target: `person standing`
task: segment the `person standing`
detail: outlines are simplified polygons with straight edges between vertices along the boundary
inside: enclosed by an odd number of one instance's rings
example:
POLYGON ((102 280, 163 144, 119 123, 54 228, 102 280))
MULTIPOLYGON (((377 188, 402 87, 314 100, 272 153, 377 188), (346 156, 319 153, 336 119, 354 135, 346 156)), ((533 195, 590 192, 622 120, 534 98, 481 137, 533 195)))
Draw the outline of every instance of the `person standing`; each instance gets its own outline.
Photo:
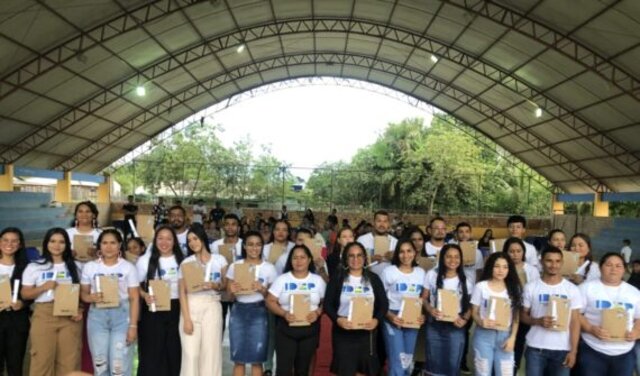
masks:
POLYGON ((222 220, 226 212, 225 211, 221 206, 220 200, 215 202, 215 207, 210 211, 209 216, 209 221, 219 227, 222 220))
POLYGON ((198 199, 195 205, 193 205, 192 210, 193 215, 191 223, 197 223, 202 225, 206 216, 207 210, 203 199, 198 199))
POLYGON ((186 223, 186 213, 185 209, 181 206, 176 205, 171 207, 168 212, 169 212, 169 223, 176 235, 179 247, 184 257, 187 255, 187 237, 188 227, 186 223))
POLYGON ((620 251, 621 256, 622 255, 626 265, 630 267, 632 252, 632 250, 630 246, 631 242, 630 239, 624 239, 623 242, 623 246, 620 251))
POLYGON ((526 228, 527 224, 525 217, 520 215, 513 215, 508 218, 507 223, 508 230, 511 238, 512 237, 518 238, 522 240, 525 246, 525 259, 528 264, 538 269, 539 269, 539 263, 538 254, 536 249, 534 245, 529 243, 525 241, 526 228))
POLYGON ((158 202, 153 206, 152 213, 154 216, 154 228, 158 227, 159 225, 164 224, 166 223, 167 211, 166 206, 164 202, 164 198, 162 197, 158 197, 158 202))
POLYGON ((374 220, 373 231, 358 237, 357 242, 363 245, 371 259, 371 271, 379 276, 381 276, 384 269, 390 265, 390 261, 397 243, 397 239, 389 234, 390 223, 388 211, 380 210, 374 213, 374 220), (374 254, 375 237, 385 237, 388 239, 389 249, 386 255, 374 254))
POLYGON ((138 206, 134 202, 134 196, 130 194, 127 198, 127 203, 123 205, 122 209, 124 213, 125 226, 123 226, 125 230, 124 233, 124 238, 125 240, 129 238, 129 234, 133 236, 133 230, 129 224, 129 220, 133 221, 134 226, 138 226, 137 225, 136 217, 138 213, 138 206))

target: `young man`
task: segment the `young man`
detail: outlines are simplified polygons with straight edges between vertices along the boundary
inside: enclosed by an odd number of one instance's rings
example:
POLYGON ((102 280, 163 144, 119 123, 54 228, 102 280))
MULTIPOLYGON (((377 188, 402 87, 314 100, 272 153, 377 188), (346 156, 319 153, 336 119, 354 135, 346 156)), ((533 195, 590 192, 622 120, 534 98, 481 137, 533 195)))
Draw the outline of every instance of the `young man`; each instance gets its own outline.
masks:
POLYGON ((134 196, 130 194, 127 198, 127 203, 123 207, 124 217, 125 223, 124 230, 125 228, 124 238, 128 240, 129 234, 133 234, 133 229, 130 227, 129 220, 132 220, 134 226, 137 226, 136 216, 138 213, 138 206, 134 202, 134 196))
POLYGON ((185 256, 187 255, 187 237, 188 227, 186 224, 186 213, 185 209, 181 206, 175 206, 169 207, 169 213, 168 217, 170 226, 173 228, 176 233, 180 247, 182 251, 185 256))
POLYGON ((562 277, 560 272, 562 264, 562 251, 554 247, 543 250, 542 261, 543 274, 541 279, 529 283, 525 286, 523 300, 523 309, 520 317, 522 322, 531 326, 526 338, 527 349, 525 353, 526 365, 526 375, 531 376, 568 376, 575 363, 580 333, 580 311, 583 305, 580 292, 576 286, 562 277), (549 314, 553 311, 549 307, 552 297, 566 299, 569 303, 567 330, 558 330, 557 325, 558 320, 549 314))
POLYGON ((154 216, 154 228, 155 228, 161 224, 164 224, 166 221, 167 211, 166 207, 164 203, 164 199, 163 197, 159 197, 158 199, 158 203, 153 206, 152 213, 154 216))
POLYGON ((390 223, 388 211, 380 210, 374 213, 374 218, 373 231, 363 235, 357 238, 357 242, 362 244, 371 256, 371 262, 376 264, 372 266, 370 270, 380 276, 381 276, 384 269, 389 266, 392 255, 397 243, 397 239, 389 234, 390 223), (374 254, 374 249, 375 243, 374 236, 388 237, 389 249, 386 255, 374 254))
POLYGON ((224 209, 221 206, 220 200, 215 202, 215 207, 210 211, 209 216, 209 220, 217 226, 220 226, 220 221, 221 223, 222 219, 226 213, 224 209))
POLYGON ((436 257, 440 250, 445 245, 446 231, 446 223, 443 217, 435 217, 430 220, 429 225, 427 228, 427 232, 430 238, 429 241, 425 242, 425 252, 428 257, 436 257))
POLYGON ((524 242, 526 250, 525 251, 525 262, 537 268, 540 270, 538 255, 535 247, 531 244, 523 240, 526 233, 526 220, 524 216, 517 215, 513 215, 508 218, 507 223, 508 230, 511 237, 515 237, 520 239, 524 242))
POLYGON ((193 214, 192 223, 196 223, 203 224, 204 219, 206 215, 207 210, 205 205, 204 204, 204 200, 200 199, 198 199, 196 203, 192 208, 192 209, 193 214))

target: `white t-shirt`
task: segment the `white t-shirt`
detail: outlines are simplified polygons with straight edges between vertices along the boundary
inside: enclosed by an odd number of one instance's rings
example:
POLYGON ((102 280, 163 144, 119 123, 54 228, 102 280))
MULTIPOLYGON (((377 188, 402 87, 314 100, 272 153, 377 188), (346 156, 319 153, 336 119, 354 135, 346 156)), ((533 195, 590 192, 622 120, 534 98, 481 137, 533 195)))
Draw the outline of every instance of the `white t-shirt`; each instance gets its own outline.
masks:
MULTIPOLYGON (((159 257, 159 267, 156 273, 156 278, 161 277, 161 279, 168 281, 170 286, 171 299, 179 299, 178 280, 178 272, 179 268, 175 257, 172 255, 168 257, 159 257)), ((143 254, 138 260, 136 264, 139 282, 142 283, 146 281, 150 258, 150 254, 143 254)))
MULTIPOLYGON (((216 254, 212 254, 210 259, 207 264, 202 264, 196 256, 195 254, 184 259, 180 266, 178 273, 178 278, 183 279, 182 271, 185 264, 191 263, 195 262, 200 264, 204 269, 204 274, 206 274, 206 269, 208 264, 210 264, 210 281, 216 283, 220 283, 222 279, 222 269, 228 265, 226 258, 220 255, 216 254)), ((211 289, 209 290, 205 290, 188 294, 207 295, 217 296, 220 295, 220 291, 211 289)))
MULTIPOLYGON (((477 270, 482 270, 484 266, 484 261, 482 253, 479 249, 476 249, 475 260, 475 264, 466 266, 463 265, 463 269, 468 283, 471 283, 471 286, 475 285, 477 270)), ((456 239, 453 239, 448 242, 448 244, 460 244, 456 239)), ((425 253, 426 251, 426 244, 430 244, 427 242, 425 245, 425 253)))
MULTIPOLYGON (((259 264, 258 273, 258 277, 259 281, 264 287, 268 287, 274 282, 277 277, 277 273, 274 266, 267 262, 263 261, 259 264)), ((264 296, 258 292, 253 293, 245 295, 237 295, 236 300, 241 303, 251 303, 258 302, 264 300, 264 296)), ((236 264, 240 264, 246 261, 242 259, 231 264, 227 271, 227 278, 233 281, 234 277, 234 270, 236 264)))
MULTIPOLYGON (((432 269, 426 273, 424 281, 424 288, 429 290, 429 301, 431 305, 435 307, 437 303, 436 301, 438 288, 437 287, 437 269, 432 269)), ((444 278, 442 288, 446 290, 455 291, 462 301, 463 294, 462 289, 460 284, 460 280, 458 276, 451 278, 444 278)), ((466 283, 467 291, 469 295, 473 292, 473 284, 467 279, 466 283)), ((460 303, 460 313, 462 310, 462 303, 460 303)))
MULTIPOLYGON (((374 253, 374 237, 373 233, 368 233, 357 238, 357 242, 361 243, 371 257, 374 253)), ((384 260, 370 268, 371 271, 381 277, 383 270, 391 264, 388 261, 384 260)), ((391 235, 387 235, 389 242, 389 251, 394 251, 397 243, 397 239, 391 235)))
POLYGON ((338 311, 338 316, 343 317, 348 317, 350 304, 352 297, 366 297, 375 302, 375 296, 370 281, 363 285, 362 281, 362 277, 356 277, 349 275, 348 279, 344 281, 340 297, 340 303, 338 311))
POLYGON ((124 259, 119 258, 116 264, 109 266, 105 265, 101 260, 97 260, 91 261, 85 264, 82 271, 81 282, 82 285, 91 285, 91 291, 96 293, 96 276, 117 276, 118 280, 119 296, 121 300, 126 300, 129 299, 128 288, 135 288, 139 287, 139 282, 136 268, 131 263, 124 259))
MULTIPOLYGON (((527 283, 524 289, 523 300, 523 304, 524 308, 530 309, 530 316, 535 319, 547 316, 548 308, 550 297, 554 296, 570 300, 570 310, 583 309, 582 298, 577 287, 563 278, 559 284, 551 285, 547 284, 543 280, 539 279, 534 281, 527 283)), ((563 351, 567 351, 571 350, 570 336, 570 330, 562 332, 558 331, 550 330, 538 325, 533 325, 527 335, 526 340, 527 345, 539 349, 563 351)), ((570 315, 569 324, 570 324, 571 317, 570 315)))
POLYGON ((181 233, 177 233, 176 231, 176 234, 181 251, 182 249, 183 256, 186 256, 188 253, 188 248, 187 244, 188 240, 187 241, 188 228, 181 233))
MULTIPOLYGON (((220 254, 220 249, 219 249, 221 245, 225 244, 224 238, 216 240, 212 244, 211 242, 210 249, 212 254, 220 254)), ((238 261, 241 257, 242 253, 242 239, 238 238, 238 239, 234 247, 235 248, 234 257, 234 261, 238 261)))
POLYGON ((523 266, 524 272, 526 276, 526 284, 536 281, 540 279, 540 273, 538 269, 527 263, 524 263, 523 266))
POLYGON ((8 265, 0 264, 0 276, 6 276, 7 278, 11 278, 12 275, 15 268, 15 264, 11 265, 8 265))
POLYGON ((591 261, 589 270, 587 273, 587 266, 586 262, 581 265, 576 272, 576 273, 584 278, 584 282, 595 280, 600 280, 601 276, 599 264, 595 261, 591 261))
POLYGON ((439 247, 435 246, 429 241, 428 241, 426 242, 425 243, 425 252, 428 257, 436 257, 444 245, 439 247))
MULTIPOLYGON (((592 325, 600 326, 602 321, 601 317, 603 309, 619 307, 623 307, 631 317, 634 320, 640 319, 640 291, 631 285, 623 281, 620 286, 607 286, 603 284, 601 280, 592 280, 581 284, 579 287, 583 302, 583 306, 581 311, 588 322, 592 325)), ((592 348, 597 351, 606 355, 615 356, 626 353, 634 347, 635 342, 622 341, 616 342, 611 342, 603 341, 588 333, 582 332, 581 335, 583 340, 592 348)))
POLYGON ((71 227, 73 228, 67 228, 66 231, 69 237, 71 245, 71 249, 74 249, 74 236, 77 235, 91 235, 93 239, 93 245, 97 248, 98 239, 101 232, 101 230, 96 228, 92 229, 92 231, 85 233, 80 233, 76 227, 71 227))
MULTIPOLYGON (((60 284, 68 284, 72 283, 72 279, 64 263, 55 264, 47 263, 46 264, 30 263, 27 266, 23 274, 22 286, 40 286, 48 281, 53 280, 60 284)), ((35 300, 36 303, 41 303, 52 302, 54 299, 54 294, 48 294, 48 292, 42 292, 35 300)), ((80 266, 76 261, 78 276, 80 276, 82 271, 80 266)))
POLYGON ((420 267, 414 267, 411 273, 403 273, 396 265, 391 265, 384 270, 381 278, 388 298, 390 310, 399 310, 401 306, 403 298, 420 298, 422 293, 425 276, 425 271, 420 267))
POLYGON ((523 240, 526 249, 525 252, 525 262, 530 265, 538 269, 540 268, 540 262, 539 264, 538 254, 536 249, 535 246, 523 240))
POLYGON ((268 290, 270 294, 278 298, 280 306, 286 311, 290 311, 290 296, 294 294, 300 294, 309 295, 310 299, 310 310, 316 310, 324 297, 326 285, 323 279, 319 276, 313 273, 309 272, 305 278, 301 279, 295 278, 291 272, 278 276, 268 290))
MULTIPOLYGON (((263 251, 263 260, 268 261, 272 247, 273 247, 273 243, 269 243, 264 246, 263 251)), ((285 248, 286 248, 282 254, 278 259, 283 255, 289 256, 288 255, 289 253, 296 243, 289 241, 286 246, 285 248)), ((276 261, 276 271, 277 269, 279 275, 282 274, 282 270, 278 270, 277 263, 276 261)), ((285 257, 285 261, 286 263, 286 259, 285 257)))
POLYGON ((193 212, 192 223, 198 223, 202 224, 203 220, 203 215, 206 215, 207 211, 206 206, 202 205, 196 205, 193 205, 192 210, 193 212))
MULTIPOLYGON (((501 292, 496 292, 490 289, 488 285, 488 281, 481 281, 476 284, 474 288, 473 292, 471 296, 471 304, 479 307, 479 314, 482 319, 488 319, 489 315, 489 305, 491 297, 504 298, 508 299, 511 304, 510 299, 506 288, 501 292)), ((511 324, 511 317, 508 324, 511 324)))
POLYGON ((623 256, 626 264, 627 263, 628 264, 631 260, 632 250, 630 247, 625 245, 621 250, 620 252, 623 256))

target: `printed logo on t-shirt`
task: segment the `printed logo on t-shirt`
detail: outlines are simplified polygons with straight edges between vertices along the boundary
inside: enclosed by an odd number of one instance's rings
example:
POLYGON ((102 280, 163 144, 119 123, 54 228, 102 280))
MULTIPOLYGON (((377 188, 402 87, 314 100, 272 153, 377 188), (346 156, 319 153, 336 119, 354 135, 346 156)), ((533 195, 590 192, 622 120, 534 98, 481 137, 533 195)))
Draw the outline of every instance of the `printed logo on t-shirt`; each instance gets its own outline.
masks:
POLYGON ((316 287, 315 283, 299 283, 289 282, 284 285, 285 291, 308 291, 312 290, 316 287))
POLYGON ((360 285, 354 286, 348 284, 344 284, 343 287, 342 292, 347 293, 356 294, 365 294, 372 290, 369 286, 364 286, 360 285))
POLYGON ((65 271, 59 271, 55 272, 55 278, 54 275, 54 271, 47 271, 41 273, 41 279, 46 281, 47 280, 54 280, 52 279, 58 280, 62 280, 70 278, 69 274, 65 271))
POLYGON ((595 307, 598 309, 607 309, 620 307, 625 309, 626 310, 632 310, 634 307, 634 305, 630 303, 620 302, 614 303, 610 301, 606 300, 596 300, 595 303, 595 307))
POLYGON ((98 273, 94 274, 94 278, 97 277, 104 276, 113 277, 115 276, 119 278, 117 279, 122 279, 124 278, 124 274, 117 272, 115 273, 98 273))
POLYGON ((221 277, 221 273, 219 272, 212 272, 211 275, 211 281, 220 281, 221 277))
POLYGON ((563 299, 568 299, 570 298, 566 295, 562 294, 539 294, 538 297, 538 302, 542 304, 548 304, 552 296, 554 296, 563 299))
POLYGON ((419 284, 395 283, 395 291, 402 293, 415 294, 419 294, 422 292, 423 286, 419 284))
POLYGON ((160 277, 164 277, 166 276, 170 278, 177 278, 178 274, 178 269, 174 267, 172 267, 168 269, 164 269, 160 268, 159 271, 159 273, 160 277))

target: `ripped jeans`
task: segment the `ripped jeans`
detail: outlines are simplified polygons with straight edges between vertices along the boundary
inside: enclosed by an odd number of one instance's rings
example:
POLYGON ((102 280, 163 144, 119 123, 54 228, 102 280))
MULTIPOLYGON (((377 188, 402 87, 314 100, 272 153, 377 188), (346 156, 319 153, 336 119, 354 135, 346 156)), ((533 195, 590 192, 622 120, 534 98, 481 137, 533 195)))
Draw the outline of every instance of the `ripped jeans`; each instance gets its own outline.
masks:
POLYGON ((115 308, 98 308, 91 306, 88 316, 87 323, 87 334, 94 370, 94 375, 99 376, 106 376, 115 375, 130 376, 132 371, 132 356, 134 352, 133 345, 127 346, 126 340, 129 323, 129 302, 126 300, 122 300, 119 307, 115 308))
MULTIPOLYGON (((406 328, 398 328, 385 318, 382 330, 387 353, 387 357, 389 362, 389 376, 404 376, 410 374, 410 368, 413 364, 413 354, 418 334, 418 329, 406 328)), ((391 311, 396 313, 396 311, 391 311)))
POLYGON ((501 331, 483 328, 476 326, 473 338, 474 364, 474 374, 477 376, 492 376, 492 368, 494 371, 493 376, 512 376, 514 371, 514 352, 506 352, 501 348, 511 333, 511 331, 501 331))

